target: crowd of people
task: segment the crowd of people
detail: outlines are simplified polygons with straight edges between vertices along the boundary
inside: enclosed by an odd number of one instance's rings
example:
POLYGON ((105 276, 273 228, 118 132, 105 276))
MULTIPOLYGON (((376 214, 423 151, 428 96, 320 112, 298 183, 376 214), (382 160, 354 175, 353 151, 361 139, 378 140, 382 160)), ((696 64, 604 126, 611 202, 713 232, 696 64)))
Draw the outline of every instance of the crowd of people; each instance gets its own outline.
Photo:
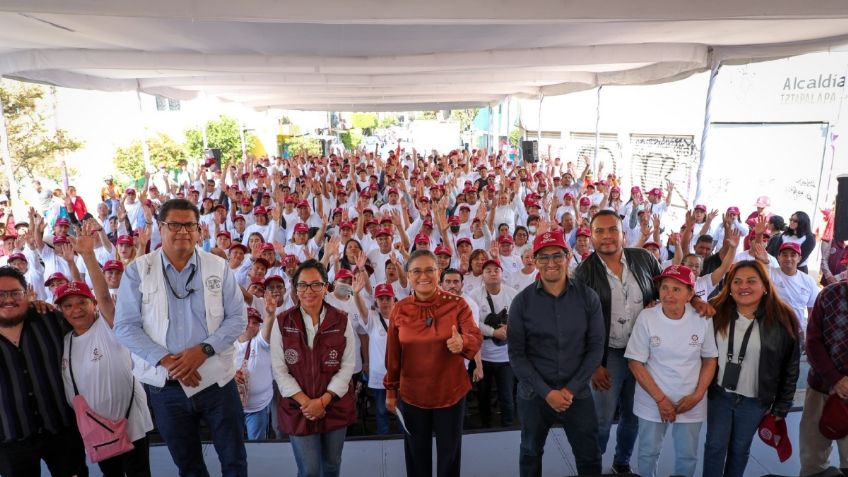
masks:
POLYGON ((301 477, 348 474, 341 460, 347 429, 373 414, 378 434, 403 433, 408 476, 460 476, 463 432, 473 403, 483 427, 521 428, 518 474, 540 477, 546 436, 554 423, 562 424, 581 476, 607 472, 655 476, 665 434, 672 430, 675 475, 693 476, 702 452, 703 476, 742 476, 757 435, 786 459, 792 452, 784 420, 792 407, 803 354, 810 365, 798 443, 802 476, 826 470, 833 441, 838 443, 842 467, 848 468, 848 255, 844 240, 833 239, 835 212, 818 238, 807 213, 795 210, 786 221, 771 211, 768 196, 757 197, 748 216, 735 205, 721 212, 699 203, 675 221, 669 212, 675 188, 632 186, 625 197, 618 177, 550 158, 521 164, 481 150, 425 154, 397 149, 384 157, 361 150, 327 157, 251 158, 220 170, 209 162, 169 170, 164 165, 125 189, 106 176, 100 201, 91 212, 73 188, 34 191, 26 219, 7 217, 0 266, 0 476, 38 476, 43 459, 53 476, 88 476, 87 461, 109 476, 150 476, 149 432, 157 430, 182 476, 207 476, 200 435, 207 431, 225 476, 248 476, 247 440, 288 439, 301 477), (821 278, 808 275, 816 247, 821 250, 821 278), (612 453, 612 468, 602 468, 602 455, 612 453), (608 445, 616 416, 615 447, 608 445))

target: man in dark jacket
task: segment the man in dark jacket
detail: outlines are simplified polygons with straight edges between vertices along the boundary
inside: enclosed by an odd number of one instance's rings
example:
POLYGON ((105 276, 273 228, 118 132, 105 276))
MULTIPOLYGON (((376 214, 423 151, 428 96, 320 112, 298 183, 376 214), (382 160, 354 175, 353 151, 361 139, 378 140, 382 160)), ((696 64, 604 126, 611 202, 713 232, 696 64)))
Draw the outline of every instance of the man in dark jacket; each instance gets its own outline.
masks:
POLYGON ((644 307, 652 303, 658 296, 652 279, 661 273, 658 261, 644 249, 624 248, 624 237, 621 219, 614 211, 603 210, 597 213, 591 220, 591 238, 595 251, 574 272, 575 280, 588 286, 596 291, 600 299, 606 330, 606 340, 603 360, 591 379, 598 422, 598 440, 601 453, 606 451, 612 420, 616 409, 620 408, 620 418, 617 433, 617 442, 612 471, 616 473, 630 473, 629 461, 638 432, 638 421, 633 412, 633 400, 635 388, 635 380, 624 357, 625 348, 638 315, 644 307))

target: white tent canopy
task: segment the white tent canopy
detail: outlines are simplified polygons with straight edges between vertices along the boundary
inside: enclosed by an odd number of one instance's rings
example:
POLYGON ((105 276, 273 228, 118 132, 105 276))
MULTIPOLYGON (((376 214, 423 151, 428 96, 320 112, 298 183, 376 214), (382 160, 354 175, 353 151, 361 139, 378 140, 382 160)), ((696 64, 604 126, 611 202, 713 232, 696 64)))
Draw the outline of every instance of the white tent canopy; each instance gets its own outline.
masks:
POLYGON ((262 0, 239 2, 217 0, 4 0, 0 6, 0 75, 61 86, 111 91, 134 90, 186 100, 202 92, 257 108, 357 111, 447 109, 489 105, 511 96, 555 95, 611 84, 645 84, 675 80, 710 68, 714 62, 741 63, 817 51, 848 42, 848 2, 841 0, 790 1, 786 0, 720 0, 712 2, 685 0, 532 1, 432 0, 427 2, 320 0, 305 2, 262 0))

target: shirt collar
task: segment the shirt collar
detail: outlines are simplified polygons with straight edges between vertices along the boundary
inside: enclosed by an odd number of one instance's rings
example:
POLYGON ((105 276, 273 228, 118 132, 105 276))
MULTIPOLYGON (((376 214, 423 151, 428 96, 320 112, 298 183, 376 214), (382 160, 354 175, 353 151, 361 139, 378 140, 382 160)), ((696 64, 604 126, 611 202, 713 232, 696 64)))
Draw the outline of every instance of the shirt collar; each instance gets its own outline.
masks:
POLYGON ((574 287, 573 279, 569 277, 566 281, 566 286, 562 292, 559 296, 555 296, 551 294, 546 290, 545 290, 541 279, 537 279, 534 283, 535 289, 538 293, 543 293, 549 296, 556 298, 562 297, 568 293, 568 291, 574 287))
MULTIPOLYGON (((188 265, 182 270, 184 271, 187 269, 192 269, 197 266, 197 255, 196 250, 188 261, 186 265, 188 265)), ((166 269, 171 268, 169 269, 176 271, 175 267, 172 264, 167 256, 163 251, 161 254, 166 269)))

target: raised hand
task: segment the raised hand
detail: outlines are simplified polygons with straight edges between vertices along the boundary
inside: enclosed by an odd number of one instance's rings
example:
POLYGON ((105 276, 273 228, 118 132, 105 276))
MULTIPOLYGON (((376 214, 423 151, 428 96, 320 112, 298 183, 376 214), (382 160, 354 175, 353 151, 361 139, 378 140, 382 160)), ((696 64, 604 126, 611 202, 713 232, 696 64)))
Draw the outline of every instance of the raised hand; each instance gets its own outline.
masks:
POLYGON ((726 233, 724 240, 727 245, 733 250, 737 248, 741 238, 741 233, 738 229, 734 228, 726 233))
POLYGON ((78 254, 83 255, 93 254, 95 246, 96 240, 95 236, 84 231, 82 233, 78 233, 76 237, 68 236, 68 240, 70 241, 72 247, 66 247, 63 251, 63 258, 67 259, 64 252, 66 250, 70 250, 70 260, 73 260, 73 253, 75 250, 78 254))
POLYGON ((765 216, 759 215, 756 219, 754 226, 754 231, 756 236, 761 236, 765 233, 767 226, 767 220, 765 216))
POLYGON ((352 284, 353 293, 357 294, 362 291, 365 286, 367 278, 367 273, 364 269, 357 272, 352 284))

